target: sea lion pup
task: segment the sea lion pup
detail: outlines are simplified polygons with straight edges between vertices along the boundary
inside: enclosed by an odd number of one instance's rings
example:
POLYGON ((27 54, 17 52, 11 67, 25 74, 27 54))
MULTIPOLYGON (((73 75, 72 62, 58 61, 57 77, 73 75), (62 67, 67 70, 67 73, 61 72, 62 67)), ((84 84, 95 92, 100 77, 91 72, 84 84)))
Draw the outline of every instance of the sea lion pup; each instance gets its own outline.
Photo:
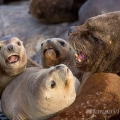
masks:
POLYGON ((17 38, 12 36, 13 35, 8 35, 10 36, 7 36, 0 38, 0 97, 1 99, 1 95, 4 89, 9 82, 19 74, 25 70, 27 62, 27 57, 25 49, 23 45, 22 41, 17 38))
MULTIPOLYGON (((16 37, 15 37, 11 35, 7 35, 9 36, 5 36, 1 38, 0 39, 0 99, 1 97, 2 92, 8 83, 19 74, 25 70, 27 63, 27 58, 26 51, 23 45, 23 42, 16 37)), ((33 66, 38 66, 36 62, 36 65, 33 60, 28 59, 28 67, 33 66)))
POLYGON ((48 118, 52 116, 57 112, 67 107, 73 103, 76 97, 76 93, 78 89, 80 84, 79 80, 73 76, 72 72, 70 71, 66 65, 62 64, 61 64, 54 67, 50 67, 49 69, 41 69, 38 67, 34 67, 28 68, 22 73, 13 80, 5 89, 2 95, 2 109, 6 116, 11 120, 39 120, 43 120, 48 118))
POLYGON ((117 11, 120 11, 120 0, 108 0, 110 1, 106 0, 87 0, 80 8, 78 13, 79 19, 79 23, 82 24, 89 18, 92 17, 106 13, 117 11))
POLYGON ((75 52, 71 45, 66 41, 60 38, 50 38, 46 40, 41 43, 40 56, 41 62, 43 67, 45 68, 49 68, 49 67, 57 65, 62 63, 63 64, 67 65, 74 75, 75 76, 79 79, 79 77, 80 79, 82 74, 81 72, 77 70, 76 65, 75 67, 74 56, 75 52))
POLYGON ((78 11, 80 7, 86 0, 31 0, 30 3, 29 7, 30 11, 30 12, 34 17, 38 19, 42 22, 51 24, 65 22, 70 22, 74 21, 78 19, 78 11))
POLYGON ((96 73, 92 75, 88 78, 89 79, 84 80, 79 89, 78 92, 75 102, 72 105, 65 109, 60 112, 58 112, 55 116, 47 120, 108 120, 109 117, 109 120, 119 120, 120 118, 120 110, 119 112, 120 106, 120 93, 119 95, 120 87, 120 78, 118 75, 111 73, 96 73))
POLYGON ((68 41, 77 52, 75 55, 76 57, 76 65, 79 70, 85 72, 90 72, 88 71, 97 72, 101 71, 108 72, 119 73, 120 71, 120 33, 119 35, 120 29, 120 12, 113 12, 105 14, 104 14, 88 19, 83 25, 79 26, 75 26, 70 29, 68 35, 68 41))

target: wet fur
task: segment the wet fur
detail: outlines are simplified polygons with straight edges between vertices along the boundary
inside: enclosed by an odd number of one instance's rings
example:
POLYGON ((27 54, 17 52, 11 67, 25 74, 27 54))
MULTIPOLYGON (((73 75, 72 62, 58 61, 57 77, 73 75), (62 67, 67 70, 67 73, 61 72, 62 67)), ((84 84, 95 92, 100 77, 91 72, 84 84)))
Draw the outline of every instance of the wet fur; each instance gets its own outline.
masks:
POLYGON ((119 73, 120 71, 120 45, 119 47, 120 41, 120 33, 119 35, 120 27, 120 12, 112 12, 114 13, 110 13, 101 15, 88 19, 84 24, 80 26, 76 26, 71 29, 73 29, 72 32, 69 33, 68 38, 69 43, 71 44, 76 51, 81 52, 81 51, 85 53, 86 55, 85 60, 84 60, 80 63, 79 64, 76 60, 76 66, 81 70, 84 72, 88 72, 90 71, 94 72, 98 72, 102 71, 107 72, 119 73))

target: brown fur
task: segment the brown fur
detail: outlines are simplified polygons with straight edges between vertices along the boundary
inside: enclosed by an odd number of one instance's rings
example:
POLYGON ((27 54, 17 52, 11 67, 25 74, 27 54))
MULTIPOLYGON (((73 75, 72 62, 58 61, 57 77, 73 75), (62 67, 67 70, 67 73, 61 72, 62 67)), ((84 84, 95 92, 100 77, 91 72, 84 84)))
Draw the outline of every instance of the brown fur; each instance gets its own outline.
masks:
POLYGON ((120 71, 120 26, 120 12, 112 12, 114 13, 110 13, 101 15, 88 19, 83 25, 79 26, 72 27, 69 32, 68 39, 68 40, 70 43, 72 45, 79 55, 84 54, 84 58, 81 63, 76 60, 76 65, 81 72, 81 70, 84 72, 90 72, 88 71, 97 72, 101 71, 108 72, 119 73, 120 71))
POLYGON ((84 80, 80 88, 79 89, 77 97, 75 102, 69 107, 63 110, 56 115, 50 119, 49 120, 88 120, 108 120, 108 118, 111 120, 115 120, 119 119, 120 117, 119 111, 120 105, 120 93, 119 95, 120 87, 120 77, 115 74, 109 73, 96 73, 92 75, 88 78, 89 79, 84 80), (108 114, 107 112, 108 110, 108 114), (116 117, 117 119, 115 119, 116 117))
POLYGON ((44 41, 43 42, 41 45, 40 53, 40 57, 42 64, 44 68, 50 68, 48 67, 54 66, 60 64, 64 64, 68 66, 71 70, 74 75, 79 79, 81 78, 82 74, 83 73, 79 72, 79 69, 78 71, 75 65, 75 64, 74 60, 75 62, 73 55, 74 57, 75 52, 74 50, 67 41, 64 40, 59 38, 50 38, 44 41))
POLYGON ((49 23, 53 23, 68 22, 73 21, 78 19, 78 10, 80 7, 86 0, 31 0, 30 5, 30 12, 31 14, 42 22, 49 23))

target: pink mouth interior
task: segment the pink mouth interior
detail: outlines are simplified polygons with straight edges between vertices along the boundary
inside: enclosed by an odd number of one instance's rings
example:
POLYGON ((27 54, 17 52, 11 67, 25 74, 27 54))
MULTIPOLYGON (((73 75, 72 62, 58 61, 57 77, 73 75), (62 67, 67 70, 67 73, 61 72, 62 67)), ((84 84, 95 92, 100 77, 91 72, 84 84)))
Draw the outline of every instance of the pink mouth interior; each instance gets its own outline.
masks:
POLYGON ((76 55, 75 53, 76 60, 80 62, 82 62, 85 58, 85 54, 83 53, 77 53, 76 55))
POLYGON ((19 57, 17 55, 14 55, 10 56, 7 60, 8 63, 14 63, 18 61, 19 57))

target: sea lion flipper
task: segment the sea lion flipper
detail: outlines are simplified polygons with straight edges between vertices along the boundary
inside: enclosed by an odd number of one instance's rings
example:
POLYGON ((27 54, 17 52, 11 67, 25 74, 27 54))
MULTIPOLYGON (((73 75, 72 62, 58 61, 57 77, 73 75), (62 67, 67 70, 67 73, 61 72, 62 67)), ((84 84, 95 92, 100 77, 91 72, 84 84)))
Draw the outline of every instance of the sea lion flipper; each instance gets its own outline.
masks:
POLYGON ((36 63, 36 62, 29 58, 27 58, 27 68, 30 67, 40 67, 40 65, 36 63))

